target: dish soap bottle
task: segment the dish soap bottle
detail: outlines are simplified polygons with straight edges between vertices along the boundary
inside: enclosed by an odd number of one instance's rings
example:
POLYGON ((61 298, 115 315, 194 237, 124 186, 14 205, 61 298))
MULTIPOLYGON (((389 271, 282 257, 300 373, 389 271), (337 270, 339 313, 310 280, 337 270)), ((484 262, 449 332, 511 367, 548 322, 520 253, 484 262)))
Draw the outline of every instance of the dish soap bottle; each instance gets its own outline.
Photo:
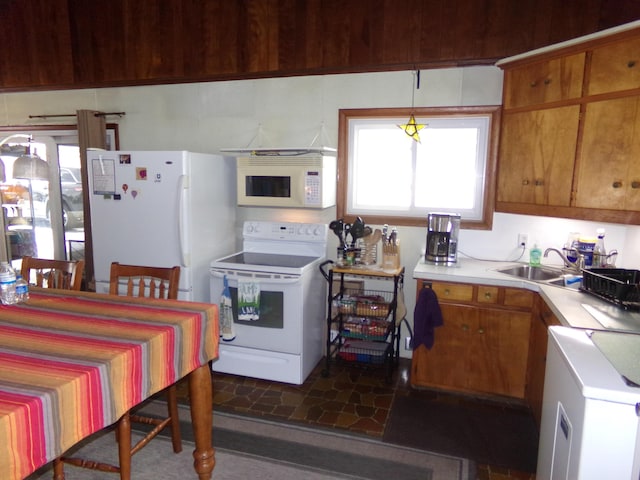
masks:
POLYGON ((529 265, 533 267, 537 267, 541 265, 541 260, 542 252, 540 248, 538 247, 536 243, 534 243, 533 248, 530 249, 529 256, 529 265))

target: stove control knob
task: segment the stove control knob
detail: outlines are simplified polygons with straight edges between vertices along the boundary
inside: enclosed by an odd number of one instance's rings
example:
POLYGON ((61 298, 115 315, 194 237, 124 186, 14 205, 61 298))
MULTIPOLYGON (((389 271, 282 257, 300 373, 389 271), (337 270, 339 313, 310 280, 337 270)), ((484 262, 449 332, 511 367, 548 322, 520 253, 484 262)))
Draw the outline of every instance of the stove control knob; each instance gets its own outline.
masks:
POLYGON ((248 234, 255 233, 256 233, 260 231, 260 228, 258 223, 246 223, 245 226, 245 233, 250 233, 248 234))

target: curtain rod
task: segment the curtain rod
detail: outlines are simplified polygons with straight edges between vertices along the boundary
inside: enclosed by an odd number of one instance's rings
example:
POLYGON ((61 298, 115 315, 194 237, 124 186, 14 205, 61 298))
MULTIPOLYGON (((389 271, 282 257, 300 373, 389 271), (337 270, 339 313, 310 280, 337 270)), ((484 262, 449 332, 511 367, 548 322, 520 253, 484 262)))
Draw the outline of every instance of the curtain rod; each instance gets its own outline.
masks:
MULTIPOLYGON (((29 115, 30 119, 36 118, 40 118, 63 117, 76 117, 76 114, 49 114, 45 115, 29 115)), ((105 116, 116 115, 121 117, 127 114, 124 112, 97 112, 94 114, 96 117, 105 116)))

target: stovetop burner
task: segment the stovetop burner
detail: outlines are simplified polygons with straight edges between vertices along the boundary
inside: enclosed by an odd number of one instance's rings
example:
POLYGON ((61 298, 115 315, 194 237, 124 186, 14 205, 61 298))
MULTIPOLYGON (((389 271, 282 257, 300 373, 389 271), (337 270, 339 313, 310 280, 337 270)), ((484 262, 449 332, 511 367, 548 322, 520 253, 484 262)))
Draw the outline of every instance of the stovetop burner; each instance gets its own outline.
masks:
POLYGON ((258 221, 245 221, 243 225, 243 243, 241 251, 213 261, 210 266, 214 269, 225 269, 238 272, 255 272, 271 274, 300 275, 311 270, 315 270, 315 266, 326 256, 326 241, 328 226, 324 224, 258 221))
POLYGON ((218 260, 217 263, 223 263, 235 265, 252 266, 264 266, 278 268, 302 268, 319 259, 316 257, 291 255, 281 254, 261 253, 255 252, 241 252, 218 260))

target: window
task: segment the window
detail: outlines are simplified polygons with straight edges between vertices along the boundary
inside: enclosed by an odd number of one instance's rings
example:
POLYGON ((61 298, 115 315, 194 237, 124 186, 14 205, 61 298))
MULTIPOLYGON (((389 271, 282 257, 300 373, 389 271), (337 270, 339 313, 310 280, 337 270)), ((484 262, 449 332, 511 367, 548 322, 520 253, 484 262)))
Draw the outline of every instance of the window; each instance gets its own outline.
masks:
POLYGON ((339 167, 337 213, 339 218, 352 219, 360 215, 369 223, 423 226, 428 212, 461 213, 463 228, 490 229, 493 214, 494 177, 499 107, 491 107, 340 110, 338 163, 339 167), (416 116, 416 123, 426 125, 419 132, 421 143, 415 142, 397 125, 406 124, 411 112, 416 116))

